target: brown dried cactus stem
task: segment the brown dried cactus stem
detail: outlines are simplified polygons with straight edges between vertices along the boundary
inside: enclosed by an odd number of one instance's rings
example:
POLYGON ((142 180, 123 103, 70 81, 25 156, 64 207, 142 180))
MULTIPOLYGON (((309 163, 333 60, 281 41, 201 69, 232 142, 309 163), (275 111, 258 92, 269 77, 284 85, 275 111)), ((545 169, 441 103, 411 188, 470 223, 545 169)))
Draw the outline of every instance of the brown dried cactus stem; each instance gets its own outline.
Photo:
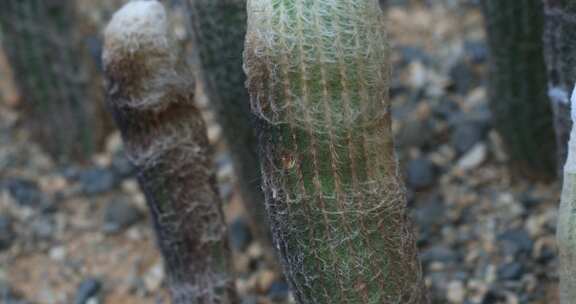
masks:
POLYGON ((184 64, 177 59, 175 45, 169 37, 165 12, 161 4, 156 1, 130 2, 115 15, 107 29, 104 59, 107 82, 108 104, 121 131, 129 157, 138 170, 138 179, 145 194, 158 236, 158 240, 167 270, 173 303, 200 303, 204 304, 221 303, 236 303, 226 231, 219 197, 216 189, 210 149, 202 116, 194 101, 194 88, 191 73, 184 64))
POLYGON ((266 200, 276 246, 280 251, 285 272, 299 303, 402 303, 427 303, 415 242, 414 232, 406 213, 405 189, 399 175, 392 139, 388 93, 389 53, 378 1, 288 0, 282 1, 250 0, 248 4, 249 22, 245 54, 245 64, 253 110, 259 118, 259 134, 266 200))

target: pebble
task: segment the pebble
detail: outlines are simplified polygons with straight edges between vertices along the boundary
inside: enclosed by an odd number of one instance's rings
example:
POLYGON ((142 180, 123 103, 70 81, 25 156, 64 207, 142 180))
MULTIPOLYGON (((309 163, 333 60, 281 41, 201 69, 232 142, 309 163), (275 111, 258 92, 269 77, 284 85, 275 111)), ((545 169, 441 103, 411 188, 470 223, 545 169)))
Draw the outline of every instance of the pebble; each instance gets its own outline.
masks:
POLYGON ((479 166, 486 160, 488 152, 487 146, 483 143, 478 143, 466 153, 459 159, 457 164, 457 168, 465 171, 477 168, 479 166))
POLYGON ((433 137, 433 130, 431 122, 428 120, 413 119, 407 121, 401 128, 397 137, 399 146, 404 148, 409 147, 423 147, 428 145, 433 137))
POLYGON ((272 283, 267 293, 268 298, 274 302, 282 302, 287 300, 289 295, 289 287, 287 283, 283 281, 277 281, 273 283, 272 283))
POLYGON ((434 184, 435 180, 435 169, 433 164, 428 159, 424 158, 417 158, 410 161, 407 166, 407 184, 411 187, 415 189, 422 189, 430 187, 434 184))
POLYGON ((503 233, 498 236, 498 240, 500 241, 502 247, 505 254, 509 256, 516 257, 519 255, 530 255, 532 251, 533 247, 533 241, 527 231, 523 229, 513 229, 515 230, 510 230, 503 233))
POLYGON ((459 260, 458 254, 451 249, 443 245, 437 245, 424 251, 421 255, 421 259, 424 264, 428 264, 433 262, 450 263, 455 262, 459 260))
POLYGON ((464 287, 464 284, 460 281, 453 281, 448 284, 447 291, 447 298, 450 303, 462 303, 465 299, 466 295, 466 291, 464 287))
POLYGON ((467 152, 483 139, 484 135, 484 131, 482 125, 478 123, 474 122, 464 122, 456 125, 451 138, 451 143, 454 148, 459 155, 463 154, 467 152))
POLYGON ((88 278, 83 281, 79 286, 76 293, 74 304, 88 304, 95 300, 92 299, 96 299, 99 293, 102 287, 102 283, 98 279, 92 278, 88 278))
POLYGON ((249 224, 246 219, 242 217, 239 217, 234 220, 230 226, 229 231, 229 237, 231 245, 233 250, 240 252, 244 252, 249 246, 253 239, 249 224))
POLYGON ((103 231, 106 233, 114 234, 122 231, 127 228, 136 223, 143 218, 143 215, 138 208, 127 202, 123 199, 114 199, 107 205, 104 212, 103 231))
POLYGON ((26 207, 35 208, 45 205, 48 201, 47 197, 42 193, 37 183, 31 180, 24 179, 18 178, 10 179, 0 183, 0 188, 5 188, 18 205, 26 207))
POLYGON ((144 284, 148 292, 154 292, 158 290, 161 286, 163 282, 165 275, 163 264, 160 262, 158 262, 149 269, 144 275, 144 284))
POLYGON ((12 219, 7 216, 3 215, 0 215, 0 251, 2 251, 6 250, 10 248, 13 242, 16 237, 13 230, 12 223, 12 219))
POLYGON ((78 180, 81 186, 82 192, 87 195, 96 195, 104 193, 109 191, 113 189, 116 185, 117 181, 112 171, 104 168, 94 168, 81 171, 78 175, 78 180))
POLYGON ((518 262, 511 262, 503 265, 499 267, 498 272, 498 279, 508 281, 513 280, 519 280, 522 276, 524 272, 524 268, 523 265, 518 262))

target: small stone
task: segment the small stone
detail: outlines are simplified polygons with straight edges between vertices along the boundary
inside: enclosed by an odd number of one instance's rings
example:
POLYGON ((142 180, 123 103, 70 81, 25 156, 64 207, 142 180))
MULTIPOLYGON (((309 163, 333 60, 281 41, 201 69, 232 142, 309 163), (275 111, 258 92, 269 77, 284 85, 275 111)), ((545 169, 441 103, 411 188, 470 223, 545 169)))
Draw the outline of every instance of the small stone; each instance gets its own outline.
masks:
POLYGON ((442 245, 438 245, 424 251, 421 255, 421 259, 424 264, 428 264, 433 262, 450 263, 458 261, 458 254, 449 248, 442 245))
POLYGON ((468 58, 472 63, 476 64, 480 64, 485 62, 488 56, 488 49, 485 42, 481 40, 476 41, 465 41, 464 46, 465 51, 468 58))
POLYGON ((466 296, 466 291, 464 287, 464 284, 460 281, 453 281, 448 284, 447 291, 447 298, 450 303, 463 303, 464 300, 466 296))
POLYGON ((419 236, 425 242, 431 242, 434 235, 442 226, 446 220, 446 209, 442 197, 437 194, 428 195, 423 201, 418 201, 414 209, 414 218, 420 231, 419 236))
POLYGON ((8 216, 0 215, 0 251, 2 251, 6 250, 10 248, 13 242, 16 237, 12 228, 12 220, 8 216))
POLYGON ((156 264, 149 269, 144 276, 144 284, 146 287, 147 291, 152 292, 154 292, 158 290, 161 286, 165 276, 165 273, 164 268, 162 263, 161 262, 156 264))
POLYGON ((403 148, 410 147, 423 147, 429 144, 433 136, 433 130, 432 123, 428 120, 413 119, 407 121, 402 127, 399 132, 398 137, 398 145, 403 148))
POLYGON ((467 152, 483 139, 484 135, 484 131, 482 125, 478 123, 474 122, 466 122, 457 124, 451 138, 451 143, 454 148, 459 155, 463 154, 467 152))
POLYGON ((8 192, 18 205, 32 208, 39 207, 47 203, 47 198, 41 191, 37 183, 33 181, 25 179, 15 178, 17 179, 10 179, 1 183, 0 184, 0 189, 3 188, 7 190, 8 192))
POLYGON ((135 173, 135 168, 132 164, 128 159, 123 151, 119 151, 113 155, 112 160, 110 167, 111 171, 120 179, 131 177, 135 173))
POLYGON ((460 60, 451 68, 449 72, 452 83, 456 92, 464 95, 472 89, 478 84, 477 78, 470 66, 466 61, 460 60))
POLYGON ((93 278, 88 278, 81 283, 77 290, 74 302, 76 304, 87 304, 98 296, 102 286, 101 282, 97 279, 93 278))
POLYGON ((49 254, 50 258, 55 261, 64 261, 65 257, 66 259, 67 252, 66 248, 62 246, 58 246, 50 249, 49 254))
POLYGON ((32 221, 31 226, 33 233, 36 238, 44 240, 48 240, 53 238, 56 231, 56 227, 55 222, 53 217, 49 216, 43 216, 36 218, 32 221))
POLYGON ((229 230, 229 237, 231 245, 233 249, 239 252, 243 252, 249 246, 253 239, 248 222, 242 217, 239 217, 231 223, 229 230))
POLYGON ((524 268, 523 265, 517 262, 512 262, 502 265, 498 270, 498 278, 501 280, 509 281, 518 280, 521 278, 524 272, 524 268))
POLYGON ((459 159, 457 164, 457 168, 461 170, 465 170, 465 171, 477 168, 479 166, 486 160, 488 151, 486 145, 482 143, 478 143, 459 159))
POLYGON ((505 254, 509 256, 515 257, 521 254, 526 255, 530 255, 532 251, 533 247, 533 241, 527 231, 523 229, 516 229, 503 232, 498 238, 505 254))
POLYGON ((287 300, 289 295, 289 288, 288 284, 282 281, 277 281, 273 283, 272 284, 268 290, 267 294, 268 298, 274 302, 282 302, 287 300))
POLYGON ((108 204, 104 212, 104 218, 103 229, 105 233, 111 233, 109 234, 117 233, 125 229, 138 222, 143 216, 138 208, 132 205, 121 199, 115 199, 108 204))
POLYGON ((435 180, 435 169, 433 164, 428 160, 424 158, 418 158, 410 161, 407 166, 407 182, 409 186, 415 189, 422 189, 427 188, 433 185, 435 180))
POLYGON ((115 177, 112 171, 104 168, 93 168, 80 172, 78 175, 78 180, 81 185, 82 192, 87 195, 95 195, 107 192, 111 190, 116 186, 117 182, 115 177))

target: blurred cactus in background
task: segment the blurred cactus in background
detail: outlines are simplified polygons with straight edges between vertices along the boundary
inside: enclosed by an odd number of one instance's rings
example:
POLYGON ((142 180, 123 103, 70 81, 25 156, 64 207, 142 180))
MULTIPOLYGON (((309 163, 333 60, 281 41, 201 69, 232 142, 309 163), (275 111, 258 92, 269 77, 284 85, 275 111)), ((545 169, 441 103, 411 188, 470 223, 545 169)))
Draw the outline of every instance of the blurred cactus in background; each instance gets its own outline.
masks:
POLYGON ((0 22, 2 46, 6 51, 15 75, 23 100, 22 107, 25 113, 24 120, 36 141, 60 163, 71 161, 88 161, 92 155, 102 144, 108 128, 101 95, 101 78, 97 77, 96 67, 88 51, 83 45, 81 27, 76 14, 74 1, 12 0, 2 0, 0 4, 0 22))
POLYGON ((158 236, 158 240, 168 274, 168 281, 173 303, 216 303, 220 304, 237 303, 222 205, 216 189, 211 151, 206 132, 206 126, 194 99, 194 77, 185 62, 179 58, 178 48, 170 36, 166 11, 158 1, 136 1, 129 3, 116 13, 105 31, 104 65, 107 83, 106 87, 108 103, 125 142, 127 154, 137 169, 138 180, 145 194, 158 236))
POLYGON ((317 0, 249 0, 248 5, 248 33, 246 39, 245 62, 252 109, 257 116, 266 200, 276 247, 280 250, 285 274, 291 285, 298 303, 426 303, 427 299, 418 259, 413 228, 407 216, 404 184, 399 176, 391 129, 390 104, 388 94, 389 85, 390 53, 379 1, 317 0))
POLYGON ((517 177, 549 182, 557 176, 557 159, 553 117, 548 95, 546 68, 544 57, 543 32, 544 22, 542 2, 531 0, 502 1, 498 0, 482 0, 481 5, 485 18, 490 53, 489 80, 489 102, 492 112, 496 129, 502 138, 509 157, 510 172, 517 177))
POLYGON ((242 69, 242 54, 246 29, 246 0, 186 0, 189 15, 187 27, 192 40, 191 56, 198 78, 201 82, 212 109, 215 113, 217 121, 222 128, 224 138, 230 150, 241 191, 242 197, 248 211, 252 218, 254 229, 258 234, 260 240, 266 245, 271 246, 271 237, 268 227, 261 184, 260 169, 257 155, 256 138, 251 123, 253 119, 250 112, 248 92, 245 87, 245 75, 242 69))
POLYGON ((570 94, 576 78, 576 30, 576 1, 572 0, 544 0, 545 12, 544 46, 545 56, 548 72, 548 90, 554 114, 554 123, 557 137, 559 161, 559 167, 562 168, 567 157, 567 143, 569 139, 572 122, 570 118, 570 94))

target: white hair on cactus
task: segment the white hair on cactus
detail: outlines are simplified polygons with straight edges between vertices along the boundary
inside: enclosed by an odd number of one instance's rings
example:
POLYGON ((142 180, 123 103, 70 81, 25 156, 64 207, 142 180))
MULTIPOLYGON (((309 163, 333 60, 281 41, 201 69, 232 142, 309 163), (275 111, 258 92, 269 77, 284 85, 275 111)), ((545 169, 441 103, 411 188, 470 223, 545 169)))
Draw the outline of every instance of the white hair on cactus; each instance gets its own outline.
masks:
POLYGON ((564 170, 565 170, 565 173, 569 173, 574 174, 576 173, 576 83, 570 100, 571 102, 571 117, 573 122, 572 127, 570 138, 568 145, 568 154, 564 170))
POLYGON ((141 49, 152 50, 165 50, 169 49, 169 42, 167 38, 169 30, 168 20, 165 8, 161 3, 155 0, 136 0, 126 4, 118 11, 114 15, 104 32, 105 40, 105 46, 104 61, 115 52, 124 52, 133 53, 141 49))

